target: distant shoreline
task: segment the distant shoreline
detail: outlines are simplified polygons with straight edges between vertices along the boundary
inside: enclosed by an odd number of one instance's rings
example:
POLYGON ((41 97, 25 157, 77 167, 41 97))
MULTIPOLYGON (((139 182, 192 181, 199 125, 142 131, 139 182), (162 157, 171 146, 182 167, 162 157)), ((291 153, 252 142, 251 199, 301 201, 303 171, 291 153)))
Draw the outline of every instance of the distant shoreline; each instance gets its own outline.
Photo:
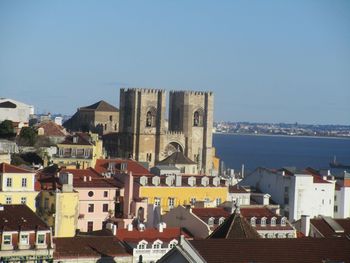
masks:
POLYGON ((319 138, 330 139, 340 139, 349 140, 350 138, 350 137, 340 136, 317 136, 299 135, 289 135, 275 134, 277 135, 271 134, 255 134, 237 133, 233 133, 219 132, 215 132, 212 134, 228 135, 249 136, 274 137, 282 137, 301 138, 311 138, 315 139, 319 138))

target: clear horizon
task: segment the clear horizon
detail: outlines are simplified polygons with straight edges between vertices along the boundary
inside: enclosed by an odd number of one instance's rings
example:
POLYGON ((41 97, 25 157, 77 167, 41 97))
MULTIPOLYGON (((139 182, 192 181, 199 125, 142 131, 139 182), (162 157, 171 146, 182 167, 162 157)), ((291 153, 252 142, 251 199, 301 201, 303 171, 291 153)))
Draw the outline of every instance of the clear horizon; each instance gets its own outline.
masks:
POLYGON ((134 2, 110 1, 13 1, 0 2, 0 96, 34 105, 37 113, 57 113, 73 115, 77 108, 103 100, 119 107, 119 87, 148 87, 168 90, 209 90, 215 93, 215 121, 320 124, 350 125, 350 1, 338 1, 313 0, 305 1, 223 1, 219 3, 208 1, 178 1, 174 2, 158 1, 138 1, 134 2))

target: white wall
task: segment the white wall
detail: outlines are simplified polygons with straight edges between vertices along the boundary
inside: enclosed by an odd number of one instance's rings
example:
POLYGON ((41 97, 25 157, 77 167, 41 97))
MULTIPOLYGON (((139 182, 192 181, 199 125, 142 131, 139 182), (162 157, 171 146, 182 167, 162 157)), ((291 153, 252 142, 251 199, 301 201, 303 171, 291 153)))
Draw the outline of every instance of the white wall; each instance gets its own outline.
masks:
POLYGON ((18 106, 15 107, 17 108, 1 108, 0 106, 0 121, 7 120, 5 119, 10 120, 14 122, 28 122, 29 120, 29 115, 34 114, 34 107, 11 99, 7 99, 1 98, 0 103, 8 101, 18 106))

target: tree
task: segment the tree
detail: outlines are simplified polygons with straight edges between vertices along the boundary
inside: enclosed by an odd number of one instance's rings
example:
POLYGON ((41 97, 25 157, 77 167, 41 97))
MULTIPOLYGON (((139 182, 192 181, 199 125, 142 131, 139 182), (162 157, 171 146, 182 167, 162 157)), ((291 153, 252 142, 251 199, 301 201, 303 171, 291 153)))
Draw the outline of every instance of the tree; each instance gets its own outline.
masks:
POLYGON ((35 130, 31 127, 23 127, 20 132, 19 136, 19 140, 21 145, 29 146, 33 146, 36 142, 37 138, 37 134, 35 130))
POLYGON ((13 125, 12 121, 10 120, 4 120, 4 121, 0 123, 0 138, 11 138, 15 136, 13 125))

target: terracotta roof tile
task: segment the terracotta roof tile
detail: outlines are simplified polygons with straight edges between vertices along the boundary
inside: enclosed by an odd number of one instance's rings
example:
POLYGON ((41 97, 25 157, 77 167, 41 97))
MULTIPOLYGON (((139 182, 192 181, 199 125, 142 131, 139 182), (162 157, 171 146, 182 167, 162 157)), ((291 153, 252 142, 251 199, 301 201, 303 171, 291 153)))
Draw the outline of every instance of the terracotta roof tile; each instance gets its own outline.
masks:
POLYGON ((45 222, 40 219, 30 208, 25 205, 21 205, 3 205, 3 210, 0 210, 0 230, 4 229, 4 230, 8 231, 31 230, 39 229, 42 230, 50 230, 49 226, 47 226, 45 222))
POLYGON ((237 184, 236 185, 230 186, 229 187, 229 193, 249 193, 244 187, 240 186, 237 184))
POLYGON ((42 128, 44 131, 44 136, 61 137, 63 137, 67 135, 67 133, 62 126, 59 125, 52 121, 47 121, 41 123, 36 126, 37 130, 38 128, 42 128))
POLYGON ((22 168, 16 167, 16 166, 5 163, 1 163, 0 166, 0 173, 33 173, 33 171, 30 171, 22 168))
POLYGON ((222 263, 226 262, 239 263, 253 262, 266 263, 293 263, 297 262, 304 263, 329 262, 350 262, 350 240, 346 238, 335 238, 331 239, 325 238, 292 238, 288 239, 230 239, 232 240, 222 239, 192 240, 190 243, 208 263, 222 263))
POLYGON ((136 161, 128 159, 98 159, 96 162, 95 169, 100 173, 105 173, 110 171, 113 173, 120 173, 124 171, 121 169, 121 165, 125 163, 125 169, 133 173, 133 176, 152 175, 146 168, 136 161))
POLYGON ((176 152, 175 152, 163 160, 157 163, 159 164, 156 165, 166 165, 183 164, 196 164, 195 162, 190 159, 186 156, 185 156, 183 152, 179 151, 178 151, 176 152))
POLYGON ((322 218, 313 218, 315 219, 311 219, 310 222, 324 237, 330 237, 343 236, 350 235, 350 218, 342 219, 332 219, 341 226, 344 230, 344 232, 340 233, 336 233, 330 225, 322 218))
POLYGON ((143 231, 136 230, 128 231, 128 229, 118 229, 117 232, 117 238, 121 240, 121 241, 130 242, 138 242, 142 240, 145 240, 149 242, 152 242, 158 239, 165 242, 168 242, 174 239, 179 239, 181 235, 184 235, 186 239, 190 238, 194 238, 193 237, 189 232, 184 229, 175 227, 167 227, 163 229, 163 232, 159 232, 159 230, 154 228, 150 228, 146 229, 143 231))
POLYGON ((117 108, 110 104, 105 101, 101 100, 101 101, 95 103, 91 105, 83 107, 80 107, 80 110, 87 110, 85 109, 98 111, 111 112, 118 112, 119 110, 117 108))
POLYGON ((88 236, 84 237, 80 236, 78 237, 56 238, 54 240, 55 246, 54 259, 73 258, 103 257, 129 256, 132 254, 123 246, 121 242, 114 237, 110 236, 106 237, 96 236, 88 236))

